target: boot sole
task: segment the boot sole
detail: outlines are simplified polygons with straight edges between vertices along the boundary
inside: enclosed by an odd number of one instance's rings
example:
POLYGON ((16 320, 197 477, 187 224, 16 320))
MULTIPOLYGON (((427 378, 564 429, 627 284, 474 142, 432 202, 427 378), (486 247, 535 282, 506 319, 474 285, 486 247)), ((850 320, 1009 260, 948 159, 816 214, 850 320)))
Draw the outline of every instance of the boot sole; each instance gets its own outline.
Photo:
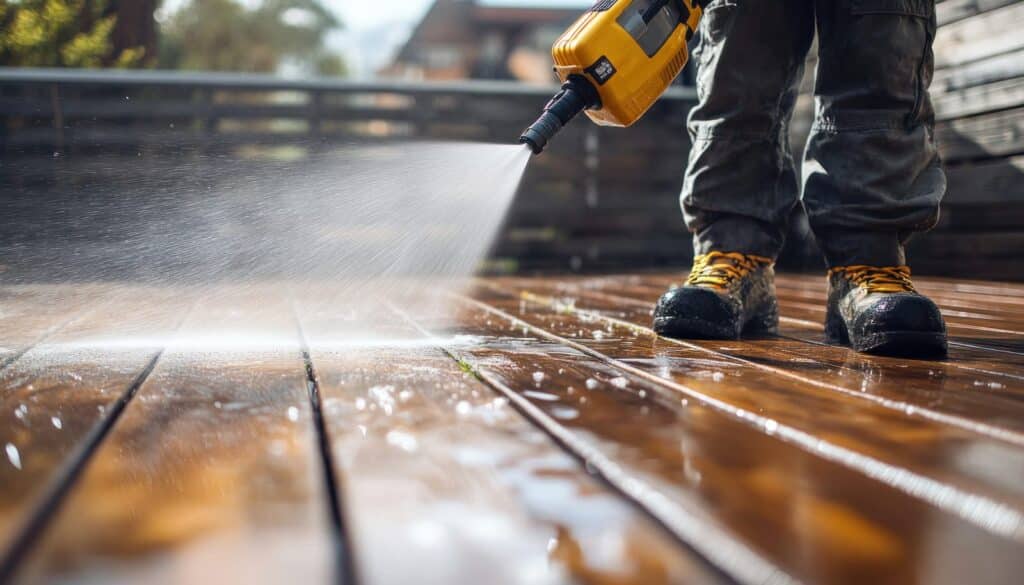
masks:
POLYGON ((853 344, 853 349, 859 352, 896 357, 924 358, 945 358, 948 353, 947 339, 944 333, 911 331, 897 331, 875 334, 859 340, 853 344))

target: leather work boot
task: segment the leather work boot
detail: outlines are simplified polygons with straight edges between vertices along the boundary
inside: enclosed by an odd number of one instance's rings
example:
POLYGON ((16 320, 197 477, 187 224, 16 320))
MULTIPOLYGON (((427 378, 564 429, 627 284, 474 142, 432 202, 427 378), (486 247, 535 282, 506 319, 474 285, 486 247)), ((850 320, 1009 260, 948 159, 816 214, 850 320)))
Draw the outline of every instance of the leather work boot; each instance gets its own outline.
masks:
POLYGON ((829 289, 826 322, 826 341, 833 344, 849 344, 858 352, 908 357, 944 357, 947 352, 946 328, 938 307, 928 298, 916 292, 911 281, 909 267, 846 266, 829 269, 829 289))
POLYGON ((778 326, 778 311, 775 293, 773 262, 770 258, 739 253, 715 251, 696 257, 689 277, 684 286, 669 290, 659 300, 655 308, 653 328, 657 334, 673 338, 738 339, 743 332, 775 333, 778 326))

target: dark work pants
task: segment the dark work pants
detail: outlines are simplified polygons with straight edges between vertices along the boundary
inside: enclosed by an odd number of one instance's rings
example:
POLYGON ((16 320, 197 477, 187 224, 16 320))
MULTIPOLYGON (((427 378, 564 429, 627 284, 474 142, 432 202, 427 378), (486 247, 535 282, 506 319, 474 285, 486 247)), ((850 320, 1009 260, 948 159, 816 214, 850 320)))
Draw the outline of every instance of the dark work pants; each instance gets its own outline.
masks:
POLYGON ((936 27, 933 0, 714 0, 707 6, 695 55, 699 103, 689 115, 689 129, 693 143, 683 189, 682 205, 688 228, 694 235, 695 253, 732 250, 775 258, 784 244, 788 218, 799 199, 800 189, 787 139, 789 119, 794 108, 805 59, 817 28, 819 48, 815 87, 815 119, 802 164, 803 202, 812 228, 830 267, 860 264, 887 266, 905 264, 903 245, 912 234, 934 227, 946 184, 933 137, 934 112, 927 92, 933 72, 932 42, 936 27))

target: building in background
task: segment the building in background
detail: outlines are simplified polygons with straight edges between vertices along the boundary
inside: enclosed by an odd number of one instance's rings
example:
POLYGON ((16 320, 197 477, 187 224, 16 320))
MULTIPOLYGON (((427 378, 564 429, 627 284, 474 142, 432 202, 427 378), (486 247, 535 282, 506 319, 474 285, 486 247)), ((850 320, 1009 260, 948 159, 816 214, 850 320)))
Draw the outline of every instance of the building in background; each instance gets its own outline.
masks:
POLYGON ((550 46, 561 32, 590 4, 584 0, 577 6, 544 7, 539 0, 527 0, 521 3, 490 0, 436 0, 391 63, 379 72, 379 76, 409 80, 510 79, 533 83, 549 83, 553 81, 549 52, 550 46))

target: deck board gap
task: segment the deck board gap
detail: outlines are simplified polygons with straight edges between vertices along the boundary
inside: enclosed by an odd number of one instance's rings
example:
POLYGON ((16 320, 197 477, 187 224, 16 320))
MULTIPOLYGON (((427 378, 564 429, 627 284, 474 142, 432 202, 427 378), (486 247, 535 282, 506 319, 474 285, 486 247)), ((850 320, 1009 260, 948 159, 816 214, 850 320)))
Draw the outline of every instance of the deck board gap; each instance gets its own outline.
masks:
POLYGON ((318 454, 327 496, 335 560, 335 582, 345 585, 354 585, 358 582, 350 533, 344 515, 342 485, 334 464, 335 459, 323 414, 323 408, 320 379, 315 366, 306 334, 293 299, 289 306, 297 325, 301 353, 305 370, 306 382, 316 436, 318 454))
POLYGON ((7 583, 11 581, 43 533, 95 453, 109 434, 128 405, 155 369, 166 348, 157 351, 150 359, 125 390, 110 406, 104 415, 90 431, 76 450, 48 484, 36 508, 32 511, 23 527, 18 531, 9 549, 0 561, 0 583, 7 583))
POLYGON ((421 334, 433 341, 438 349, 460 367, 466 369, 483 384, 499 395, 509 400, 509 404, 528 422, 551 439, 553 443, 575 460, 593 477, 608 487, 663 529, 677 542, 706 564, 707 568, 726 582, 735 583, 766 582, 765 578, 770 576, 775 583, 798 585, 796 581, 739 541, 698 519, 687 515, 677 507, 659 498, 598 449, 590 445, 480 366, 475 359, 456 353, 406 312, 388 301, 387 307, 421 334))

